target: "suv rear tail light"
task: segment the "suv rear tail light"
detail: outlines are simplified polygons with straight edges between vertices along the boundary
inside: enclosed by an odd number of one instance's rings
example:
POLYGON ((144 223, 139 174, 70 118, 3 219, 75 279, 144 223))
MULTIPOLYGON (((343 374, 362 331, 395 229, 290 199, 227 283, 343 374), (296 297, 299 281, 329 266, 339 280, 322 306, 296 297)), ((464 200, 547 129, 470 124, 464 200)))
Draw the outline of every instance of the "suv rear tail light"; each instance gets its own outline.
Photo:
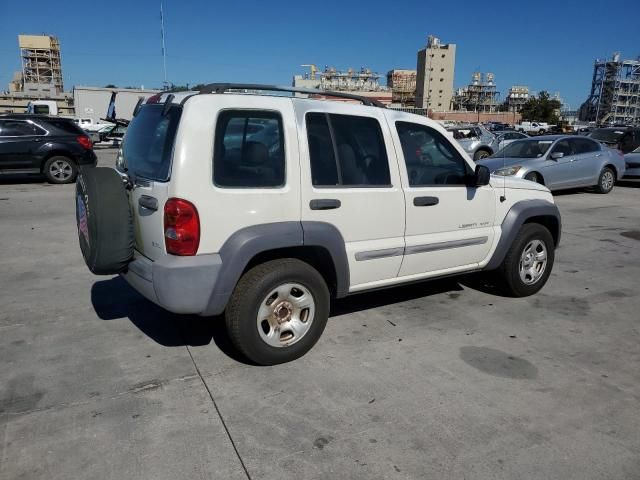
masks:
POLYGON ((200 237, 200 225, 198 212, 193 204, 185 200, 177 198, 170 198, 166 203, 164 209, 164 233, 166 249, 167 253, 182 256, 192 256, 196 254, 198 249, 200 237))
POLYGON ((93 144, 92 143, 91 139, 87 136, 86 135, 82 135, 77 137, 77 141, 84 149, 88 150, 92 149, 93 144))

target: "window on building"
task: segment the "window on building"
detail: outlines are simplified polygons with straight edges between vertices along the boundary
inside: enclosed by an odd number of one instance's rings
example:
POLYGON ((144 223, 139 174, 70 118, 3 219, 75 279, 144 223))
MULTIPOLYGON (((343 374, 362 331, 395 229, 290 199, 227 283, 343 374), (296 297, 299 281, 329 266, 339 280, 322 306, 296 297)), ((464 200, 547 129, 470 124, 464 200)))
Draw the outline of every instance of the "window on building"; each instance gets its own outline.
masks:
POLYGON ((447 55, 443 54, 441 56, 442 58, 446 58, 444 57, 447 55))
POLYGON ((410 186, 414 187, 438 185, 465 185, 468 177, 472 172, 466 162, 443 135, 433 129, 426 126, 407 122, 396 122, 396 127, 401 143, 410 186))
POLYGON ((214 183, 219 187, 253 188, 270 188, 282 186, 285 182, 285 161, 282 119, 279 113, 270 111, 238 110, 229 110, 221 112, 216 125, 214 154, 214 183))
POLYGON ((440 71, 443 72, 444 72, 445 69, 443 68, 442 67, 440 71))
POLYGON ((373 118, 311 112, 306 114, 306 120, 312 176, 312 184, 317 187, 330 187, 335 186, 356 187, 389 186, 391 182, 387 154, 379 122, 373 118))
POLYGON ((442 78, 440 78, 440 82, 443 82, 445 80, 442 78))

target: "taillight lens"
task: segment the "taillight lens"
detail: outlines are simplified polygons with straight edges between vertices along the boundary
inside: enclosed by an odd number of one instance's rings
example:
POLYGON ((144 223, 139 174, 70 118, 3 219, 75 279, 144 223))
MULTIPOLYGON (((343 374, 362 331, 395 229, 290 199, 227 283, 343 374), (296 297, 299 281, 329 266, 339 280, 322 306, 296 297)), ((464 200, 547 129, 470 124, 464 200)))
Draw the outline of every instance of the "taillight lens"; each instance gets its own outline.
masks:
POLYGON ((146 104, 155 104, 159 103, 162 94, 160 93, 159 93, 152 96, 147 99, 146 104))
POLYGON ((83 148, 88 150, 92 149, 92 143, 91 139, 87 136, 83 135, 77 137, 77 141, 83 148))
POLYGON ((167 253, 182 256, 191 256, 196 254, 198 249, 200 237, 200 227, 199 218, 197 210, 193 204, 185 200, 177 198, 170 198, 166 203, 164 209, 164 233, 166 249, 167 253))

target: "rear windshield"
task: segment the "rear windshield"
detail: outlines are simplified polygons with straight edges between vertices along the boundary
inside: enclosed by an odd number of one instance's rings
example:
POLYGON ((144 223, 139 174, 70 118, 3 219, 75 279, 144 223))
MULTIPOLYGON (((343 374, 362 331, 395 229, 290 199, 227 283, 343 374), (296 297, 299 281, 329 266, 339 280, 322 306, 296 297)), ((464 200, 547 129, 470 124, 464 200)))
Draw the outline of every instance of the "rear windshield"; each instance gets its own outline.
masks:
POLYGON ((166 115, 162 115, 164 104, 153 105, 144 105, 128 126, 123 146, 124 164, 130 173, 152 180, 165 181, 169 179, 173 146, 181 113, 181 108, 176 106, 171 107, 166 115))
POLYGON ((72 120, 58 119, 47 119, 44 123, 51 125, 57 129, 65 133, 75 135, 79 135, 84 134, 84 131, 77 126, 72 120))
POLYGON ((595 129, 590 135, 590 137, 596 140, 609 143, 617 143, 625 132, 624 133, 624 129, 595 129))

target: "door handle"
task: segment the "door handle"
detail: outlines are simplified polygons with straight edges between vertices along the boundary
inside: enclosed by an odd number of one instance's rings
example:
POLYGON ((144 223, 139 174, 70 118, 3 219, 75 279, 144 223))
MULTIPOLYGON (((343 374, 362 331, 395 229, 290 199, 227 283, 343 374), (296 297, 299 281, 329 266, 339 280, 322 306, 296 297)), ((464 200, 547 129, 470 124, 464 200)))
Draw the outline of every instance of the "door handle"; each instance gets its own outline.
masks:
POLYGON ((158 210, 158 200, 155 198, 151 196, 147 195, 141 195, 143 196, 139 197, 138 204, 142 207, 149 210, 156 211, 158 210))
POLYGON ((602 155, 602 153, 599 153, 594 156, 598 157, 601 157, 602 155))
POLYGON ((32 142, 42 142, 42 139, 38 138, 36 138, 32 140, 34 141, 32 142))
POLYGON ((425 196, 423 197, 415 197, 413 201, 414 206, 418 207, 429 206, 433 206, 438 204, 439 202, 439 197, 425 196))
POLYGON ((336 199, 312 199, 309 204, 311 210, 327 210, 340 208, 341 204, 340 200, 336 199))

